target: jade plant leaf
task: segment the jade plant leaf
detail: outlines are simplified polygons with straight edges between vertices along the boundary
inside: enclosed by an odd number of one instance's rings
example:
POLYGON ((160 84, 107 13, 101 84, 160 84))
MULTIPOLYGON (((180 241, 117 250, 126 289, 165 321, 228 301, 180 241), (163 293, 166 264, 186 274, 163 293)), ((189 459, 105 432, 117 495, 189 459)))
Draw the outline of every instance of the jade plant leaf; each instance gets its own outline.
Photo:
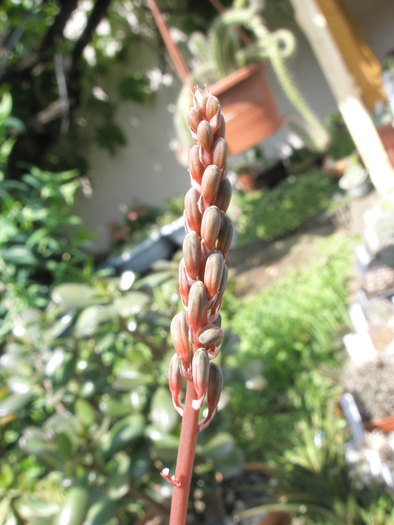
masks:
POLYGON ((83 308, 93 304, 103 302, 103 298, 99 295, 97 290, 89 285, 76 283, 65 283, 67 284, 62 284, 54 288, 52 292, 52 299, 55 303, 68 308, 83 308))
POLYGON ((33 393, 29 392, 27 393, 15 393, 11 394, 4 399, 0 403, 0 418, 8 416, 14 413, 17 413, 24 408, 25 408, 31 399, 33 393))
POLYGON ((166 433, 171 431, 175 426, 179 420, 178 414, 173 407, 172 398, 168 388, 161 387, 157 389, 152 398, 150 406, 150 415, 153 423, 161 432, 166 433))
POLYGON ((89 492, 84 486, 78 485, 74 485, 69 491, 58 514, 55 518, 53 525, 81 525, 84 521, 88 508, 89 498, 89 492))
POLYGON ((127 416, 116 423, 107 435, 107 439, 102 447, 102 451, 107 458, 129 446, 139 438, 142 436, 145 425, 145 418, 140 414, 134 414, 130 416, 127 416))
POLYGON ((94 333, 102 323, 109 321, 112 317, 114 313, 112 306, 89 306, 83 310, 79 316, 76 322, 74 332, 75 336, 78 338, 88 337, 94 334, 94 333))
POLYGON ((108 497, 103 497, 97 501, 89 508, 84 525, 104 525, 111 521, 115 517, 116 513, 117 507, 116 503, 108 497))
POLYGON ((114 304, 116 309, 119 316, 125 318, 139 313, 148 305, 150 301, 150 297, 146 294, 141 292, 130 292, 121 297, 115 299, 114 304))
POLYGON ((198 451, 205 457, 215 462, 220 461, 227 457, 234 451, 235 447, 235 442, 233 437, 227 433, 221 432, 216 435, 204 445, 198 447, 198 451))

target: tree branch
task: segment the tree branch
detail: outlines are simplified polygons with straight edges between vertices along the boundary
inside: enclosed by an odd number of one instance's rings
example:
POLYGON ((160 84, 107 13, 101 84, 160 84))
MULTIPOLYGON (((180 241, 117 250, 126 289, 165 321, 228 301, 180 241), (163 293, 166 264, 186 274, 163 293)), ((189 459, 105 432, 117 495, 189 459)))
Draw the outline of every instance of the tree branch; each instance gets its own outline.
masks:
POLYGON ((93 33, 97 26, 105 15, 112 0, 97 0, 95 3, 87 24, 82 34, 79 39, 76 43, 74 48, 71 54, 73 65, 75 66, 81 56, 84 49, 89 43, 91 40, 93 33))

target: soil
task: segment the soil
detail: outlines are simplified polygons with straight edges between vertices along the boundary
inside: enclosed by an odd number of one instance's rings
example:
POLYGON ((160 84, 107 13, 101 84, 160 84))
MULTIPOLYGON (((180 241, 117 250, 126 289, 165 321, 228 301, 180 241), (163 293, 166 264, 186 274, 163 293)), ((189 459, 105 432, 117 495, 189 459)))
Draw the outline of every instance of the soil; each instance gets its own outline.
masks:
POLYGON ((344 235, 348 234, 348 228, 342 224, 337 223, 325 212, 309 220, 295 233, 273 243, 268 243, 264 241, 258 241, 248 246, 230 251, 227 262, 230 272, 232 282, 235 282, 235 295, 239 297, 249 296, 259 291, 277 279, 286 275, 289 271, 301 269, 307 265, 311 255, 315 250, 316 245, 322 237, 327 237, 333 234, 344 235))
MULTIPOLYGON (((230 281, 235 282, 235 295, 241 297, 249 296, 259 291, 277 279, 285 275, 290 271, 305 268, 309 263, 311 254, 315 253, 315 248, 320 239, 334 234, 339 235, 362 235, 364 224, 363 215, 365 211, 371 209, 376 204, 377 198, 376 192, 372 192, 365 196, 351 201, 347 212, 334 216, 324 212, 306 221, 302 227, 293 234, 273 243, 258 241, 248 246, 237 249, 232 249, 229 253, 227 261, 231 277, 230 281)), ((349 281, 349 295, 361 288, 360 274, 355 266, 349 281)))

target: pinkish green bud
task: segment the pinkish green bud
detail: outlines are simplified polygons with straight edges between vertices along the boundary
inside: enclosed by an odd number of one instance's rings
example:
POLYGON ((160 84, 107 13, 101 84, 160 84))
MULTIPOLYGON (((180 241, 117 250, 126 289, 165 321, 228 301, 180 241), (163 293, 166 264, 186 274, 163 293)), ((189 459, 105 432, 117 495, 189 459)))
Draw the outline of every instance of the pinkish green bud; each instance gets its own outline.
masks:
POLYGON ((206 290, 204 285, 202 281, 197 281, 192 284, 189 294, 188 309, 188 318, 189 324, 196 333, 201 327, 203 322, 206 304, 206 290))
POLYGON ((199 184, 201 184, 203 174, 205 169, 203 164, 200 162, 199 153, 199 149, 198 145, 194 145, 191 149, 189 153, 189 169, 192 176, 195 181, 199 184))
POLYGON ((228 149, 227 144, 224 138, 219 138, 215 143, 213 148, 212 159, 212 163, 216 165, 220 170, 226 165, 227 161, 228 153, 228 149))
POLYGON ((174 354, 170 362, 168 374, 170 391, 173 397, 177 399, 179 396, 182 386, 183 378, 180 371, 179 360, 178 355, 174 354))
POLYGON ((202 328, 198 335, 200 343, 205 346, 209 346, 217 343, 222 340, 224 335, 222 329, 217 326, 213 324, 209 324, 202 328))
POLYGON ((216 115, 220 109, 220 105, 219 101, 216 96, 210 95, 207 100, 206 105, 206 117, 209 122, 216 115))
POLYGON ((191 107, 188 112, 187 119, 189 125, 191 129, 196 134, 199 123, 202 121, 203 118, 201 114, 197 111, 196 111, 194 107, 191 107))
POLYGON ((233 226, 231 220, 225 215, 222 226, 220 230, 216 244, 216 248, 222 252, 224 257, 226 257, 231 245, 233 234, 233 226))
POLYGON ((218 207, 214 206, 209 206, 211 207, 207 208, 202 218, 201 229, 201 235, 204 240, 205 244, 209 250, 212 250, 217 240, 221 225, 222 219, 221 213, 218 207))
POLYGON ((189 296, 190 286, 188 283, 187 275, 186 272, 186 268, 184 259, 182 258, 179 265, 179 286, 181 297, 183 302, 186 307, 188 306, 188 300, 189 296))
POLYGON ((207 399, 208 410, 211 414, 215 411, 218 405, 223 386, 223 375, 220 367, 215 363, 211 362, 210 365, 208 386, 207 399))
POLYGON ((224 293, 227 285, 228 274, 228 270, 226 265, 224 265, 223 273, 216 300, 211 309, 211 312, 214 313, 220 309, 223 298, 224 293))
POLYGON ((216 295, 218 291, 220 284, 223 272, 224 266, 224 261, 222 253, 219 251, 211 254, 208 258, 206 262, 205 270, 204 275, 204 282, 207 292, 208 297, 209 299, 216 295))
POLYGON ((193 93, 193 105, 196 111, 199 112, 205 119, 206 111, 207 95, 197 86, 196 87, 193 93))
POLYGON ((208 354, 205 348, 198 348, 193 356, 192 365, 193 384, 197 394, 199 398, 202 398, 205 394, 208 385, 210 364, 208 354))
POLYGON ((209 165, 205 170, 203 175, 201 187, 203 195, 206 201, 210 206, 214 201, 219 188, 220 180, 220 171, 218 167, 214 165, 209 165))
POLYGON ((212 148, 213 138, 212 128, 211 127, 207 121, 203 120, 198 126, 197 131, 197 139, 200 144, 204 147, 204 149, 210 152, 212 148))
POLYGON ((201 227, 202 217, 200 210, 198 206, 198 201, 200 196, 197 190, 192 187, 187 193, 185 197, 185 212, 188 226, 198 234, 200 234, 201 227))
POLYGON ((195 231, 190 231, 186 236, 184 240, 183 247, 184 259, 186 270, 188 274, 192 279, 196 279, 199 273, 201 250, 200 238, 195 231))
POLYGON ((214 142, 215 142, 220 138, 225 138, 226 126, 225 120, 222 114, 220 116, 220 123, 219 127, 216 130, 214 134, 214 142))
POLYGON ((186 320, 186 316, 184 312, 180 312, 175 315, 171 323, 171 327, 170 328, 172 341, 177 355, 184 365, 185 369, 189 367, 190 351, 188 336, 188 329, 186 320))
POLYGON ((216 198, 215 205, 221 210, 225 213, 229 206, 231 200, 232 192, 232 187, 230 181, 225 177, 220 183, 216 198))

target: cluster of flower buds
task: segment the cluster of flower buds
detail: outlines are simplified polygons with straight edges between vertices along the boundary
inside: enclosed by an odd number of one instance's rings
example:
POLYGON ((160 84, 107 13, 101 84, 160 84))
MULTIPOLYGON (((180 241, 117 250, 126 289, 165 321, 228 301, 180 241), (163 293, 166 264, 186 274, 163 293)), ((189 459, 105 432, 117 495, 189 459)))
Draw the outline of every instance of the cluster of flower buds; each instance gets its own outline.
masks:
POLYGON ((197 397, 192 403, 193 410, 199 410, 207 396, 208 415, 199 422, 199 432, 207 427, 216 412, 223 384, 222 372, 219 366, 211 361, 219 354, 223 337, 221 326, 220 310, 227 281, 228 271, 225 263, 232 239, 233 229, 231 220, 225 215, 230 203, 232 189, 231 184, 226 176, 227 168, 228 149, 225 139, 225 122, 221 112, 218 99, 212 95, 207 88, 203 91, 196 86, 193 93, 193 104, 188 113, 188 121, 192 135, 197 144, 192 147, 189 154, 189 169, 191 181, 191 188, 186 195, 184 216, 186 235, 183 246, 183 257, 179 266, 179 288, 185 312, 178 313, 174 318, 171 325, 171 335, 176 353, 172 358, 169 369, 169 385, 175 407, 182 416, 184 407, 179 400, 183 379, 193 382, 197 397))

